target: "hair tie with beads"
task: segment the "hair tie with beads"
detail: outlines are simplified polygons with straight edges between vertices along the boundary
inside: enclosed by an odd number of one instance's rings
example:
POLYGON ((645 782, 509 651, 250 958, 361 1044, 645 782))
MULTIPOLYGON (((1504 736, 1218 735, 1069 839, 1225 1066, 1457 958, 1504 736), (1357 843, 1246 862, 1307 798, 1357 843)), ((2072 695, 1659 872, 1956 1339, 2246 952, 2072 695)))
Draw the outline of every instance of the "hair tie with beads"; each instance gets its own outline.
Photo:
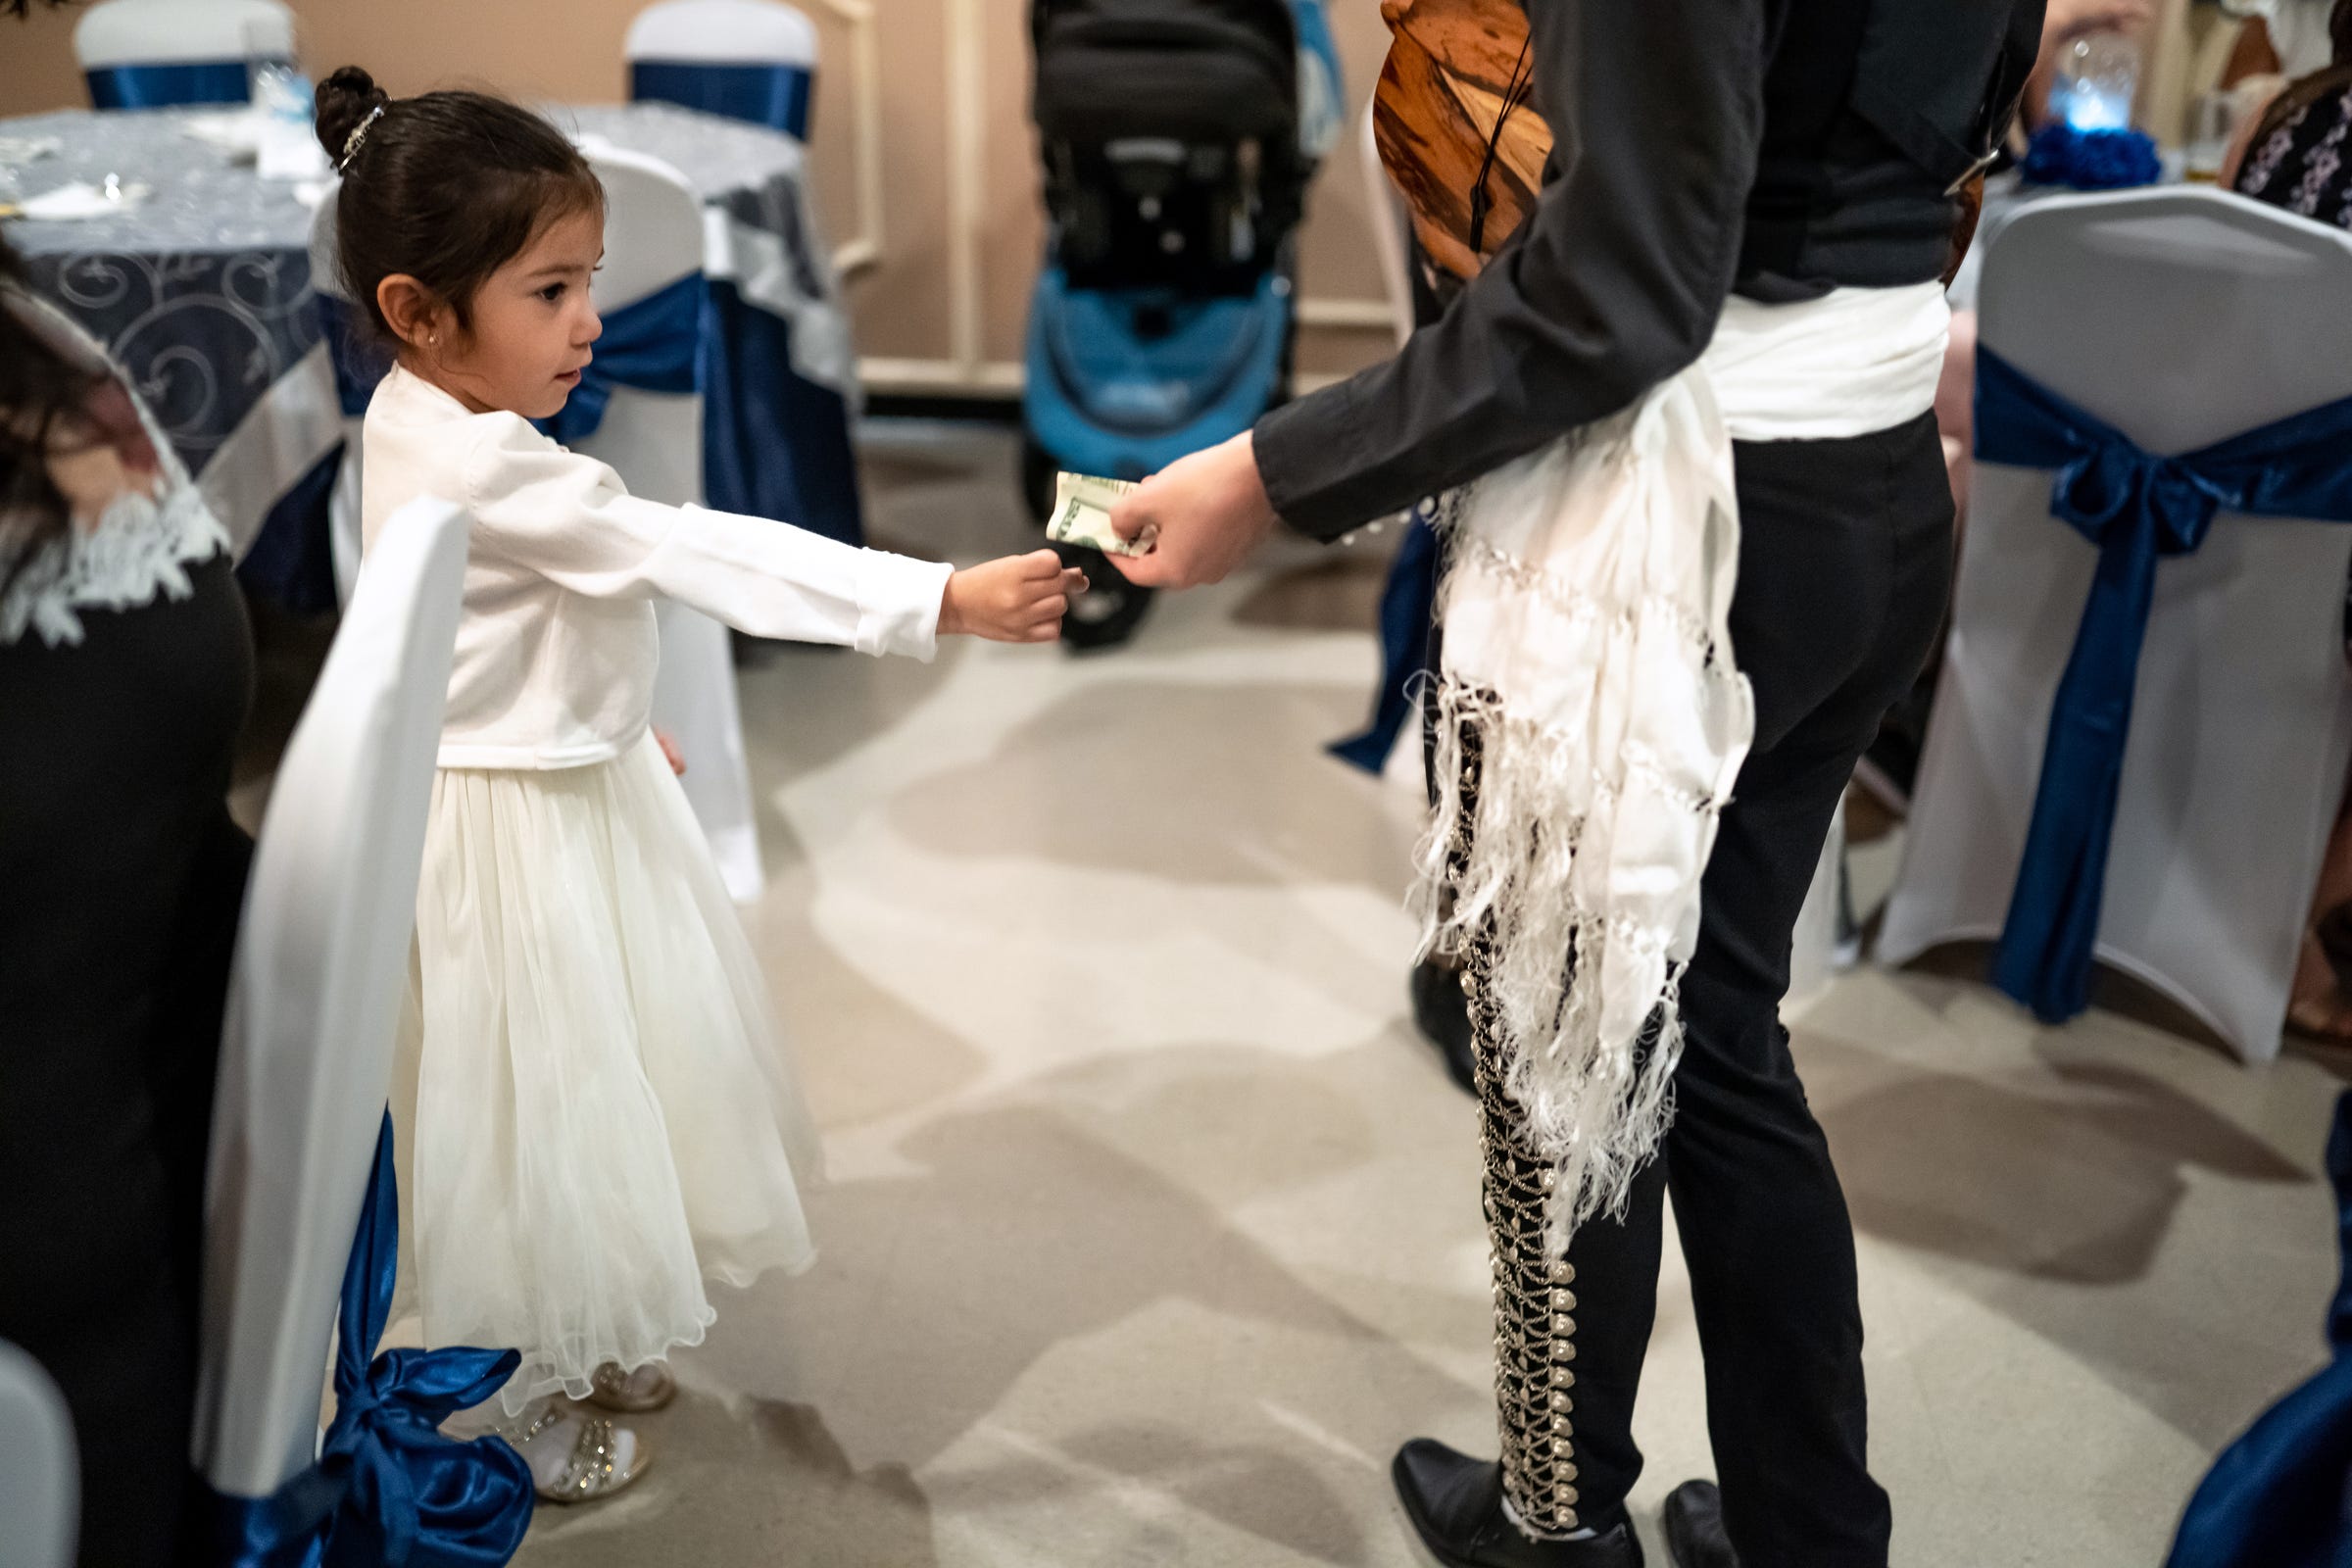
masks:
POLYGON ((347 137, 337 168, 338 173, 347 172, 370 126, 385 111, 385 106, 380 104, 369 111, 347 137))

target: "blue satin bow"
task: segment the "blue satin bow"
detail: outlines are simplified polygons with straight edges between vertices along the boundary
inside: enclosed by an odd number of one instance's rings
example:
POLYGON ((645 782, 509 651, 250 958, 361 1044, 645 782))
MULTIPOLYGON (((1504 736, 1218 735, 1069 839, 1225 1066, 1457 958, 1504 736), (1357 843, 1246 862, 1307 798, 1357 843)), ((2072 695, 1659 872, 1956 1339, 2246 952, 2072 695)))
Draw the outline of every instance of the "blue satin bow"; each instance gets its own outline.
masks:
POLYGON ((521 1544, 534 1508, 533 1478, 522 1456, 495 1436, 459 1443, 436 1430, 451 1414, 490 1399, 520 1363, 517 1353, 467 1348, 373 1352, 390 1313, 397 1268, 397 1202, 391 1123, 387 1114, 343 1286, 334 1383, 337 1407, 318 1461, 267 1498, 218 1497, 214 1559, 224 1568, 488 1568, 508 1562, 521 1544))
POLYGON ((1366 730, 1329 746, 1330 753, 1367 772, 1380 774, 1414 706, 1416 683, 1430 673, 1441 549, 1426 506, 1415 509, 1384 587, 1380 610, 1383 667, 1372 718, 1366 730))
POLYGON ((2139 659, 2160 558, 2197 551, 2219 512, 2352 522, 2352 397, 2331 403, 2191 453, 2167 458, 2144 452, 2127 437, 1981 347, 1976 397, 1976 455, 1984 462, 2055 470, 2050 510, 2096 547, 2101 555, 2070 659, 2057 689, 2028 840, 1993 965, 1993 982, 2047 1022, 2063 1022, 2085 1008, 2109 850, 2139 659))
POLYGON ((666 393, 691 393, 698 389, 698 358, 706 283, 698 270, 650 295, 605 315, 593 358, 562 411, 551 418, 534 421, 538 428, 569 447, 593 435, 600 427, 614 385, 666 393))
POLYGON ((2352 1563, 2352 1517, 2346 1499, 2352 1492, 2352 1094, 2339 1098, 2326 1157, 2336 1196, 2342 1271, 2326 1327, 2333 1357, 2328 1366, 2278 1400, 2218 1457, 2185 1508, 2166 1568, 2343 1568, 2352 1563))
POLYGON ((778 62, 738 63, 643 60, 631 65, 631 95, 633 100, 665 102, 714 115, 764 125, 807 140, 813 81, 809 68, 778 62))

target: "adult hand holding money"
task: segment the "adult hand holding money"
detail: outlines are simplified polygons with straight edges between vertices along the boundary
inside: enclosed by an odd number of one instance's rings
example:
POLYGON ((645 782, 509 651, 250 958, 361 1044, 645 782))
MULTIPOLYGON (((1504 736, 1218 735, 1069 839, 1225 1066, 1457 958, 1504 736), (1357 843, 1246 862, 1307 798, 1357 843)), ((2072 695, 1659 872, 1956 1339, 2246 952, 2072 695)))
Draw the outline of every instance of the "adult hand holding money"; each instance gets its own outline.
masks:
POLYGON ((1256 550, 1279 520, 1257 470, 1251 434, 1245 432, 1219 445, 1181 459, 1150 478, 1126 489, 1109 512, 1112 531, 1124 540, 1151 539, 1149 555, 1111 557, 1120 573, 1139 586, 1181 588, 1220 581, 1256 550))
POLYGON ((1134 488, 1134 482, 1062 471, 1057 475, 1055 496, 1047 531, 1051 541, 1087 547, 1107 555, 1138 556, 1149 554, 1152 541, 1147 537, 1130 542, 1112 528, 1110 514, 1118 500, 1134 488))

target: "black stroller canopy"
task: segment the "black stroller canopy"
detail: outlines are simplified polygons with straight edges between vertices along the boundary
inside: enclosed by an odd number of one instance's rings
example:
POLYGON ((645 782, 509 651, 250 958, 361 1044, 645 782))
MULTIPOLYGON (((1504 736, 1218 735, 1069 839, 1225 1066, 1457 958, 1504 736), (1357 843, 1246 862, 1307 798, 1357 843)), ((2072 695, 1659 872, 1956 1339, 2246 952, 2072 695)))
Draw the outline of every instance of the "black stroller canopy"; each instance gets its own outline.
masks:
POLYGON ((1152 137, 1225 144, 1249 138, 1281 143, 1297 136, 1297 35, 1288 0, 1035 0, 1031 18, 1036 60, 1033 117, 1047 139, 1095 144, 1125 138, 1152 137))

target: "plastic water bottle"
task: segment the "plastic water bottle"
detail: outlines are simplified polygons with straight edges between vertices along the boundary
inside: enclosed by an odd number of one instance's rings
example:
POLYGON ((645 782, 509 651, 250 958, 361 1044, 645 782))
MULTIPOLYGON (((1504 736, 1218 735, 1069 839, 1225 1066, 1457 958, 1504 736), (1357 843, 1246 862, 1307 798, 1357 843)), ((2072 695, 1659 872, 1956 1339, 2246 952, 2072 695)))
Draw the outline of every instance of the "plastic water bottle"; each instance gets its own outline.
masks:
POLYGON ((267 178, 311 179, 327 172, 327 161, 315 136, 315 90, 281 41, 270 39, 249 28, 247 36, 248 80, 251 109, 257 122, 257 172, 267 178))
POLYGON ((2141 63, 2137 45, 2122 34, 2107 31, 2079 40, 2065 56, 2051 94, 2051 112, 2079 132, 2130 129, 2141 63))

